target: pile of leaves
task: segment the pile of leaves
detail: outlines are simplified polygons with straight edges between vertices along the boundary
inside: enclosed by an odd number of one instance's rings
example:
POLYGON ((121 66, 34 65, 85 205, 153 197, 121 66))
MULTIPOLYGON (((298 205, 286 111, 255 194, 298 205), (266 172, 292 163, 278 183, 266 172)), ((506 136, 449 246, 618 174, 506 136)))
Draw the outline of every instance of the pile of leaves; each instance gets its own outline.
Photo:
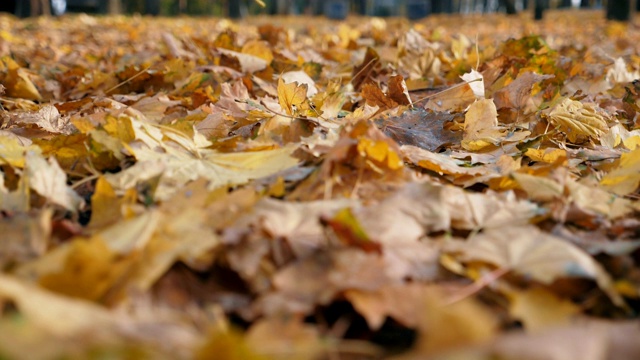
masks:
POLYGON ((33 359, 113 357, 232 359, 517 358, 592 359, 640 357, 638 317, 640 306, 640 126, 637 115, 640 105, 640 31, 632 25, 605 22, 600 12, 550 12, 544 22, 532 23, 528 17, 431 17, 417 24, 400 19, 352 18, 339 23, 317 18, 252 18, 238 24, 223 19, 72 16, 23 20, 0 16, 0 269, 0 357, 33 359))

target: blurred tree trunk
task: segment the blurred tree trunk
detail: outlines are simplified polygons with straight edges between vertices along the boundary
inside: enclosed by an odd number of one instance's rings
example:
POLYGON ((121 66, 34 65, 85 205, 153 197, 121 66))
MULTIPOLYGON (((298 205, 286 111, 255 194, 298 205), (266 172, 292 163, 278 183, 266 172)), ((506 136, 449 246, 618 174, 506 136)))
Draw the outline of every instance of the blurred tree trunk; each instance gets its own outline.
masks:
MULTIPOLYGON (((144 10, 146 14, 152 15, 156 16, 160 14, 160 10, 161 10, 160 0, 145 0, 145 6, 144 10)), ((117 0, 109 0, 112 1, 119 1, 117 0)))
POLYGON ((30 15, 32 16, 47 15, 51 15, 51 10, 49 0, 30 0, 30 15))
POLYGON ((535 0, 534 11, 534 19, 537 20, 542 20, 544 11, 546 9, 549 7, 549 0, 535 0))
POLYGON ((626 21, 630 20, 631 0, 608 0, 606 8, 606 18, 609 20, 626 21))
POLYGON ((108 3, 108 13, 111 14, 119 14, 122 12, 121 1, 119 0, 109 0, 108 3))
POLYGON ((508 15, 513 15, 517 13, 515 5, 515 0, 501 0, 499 1, 500 7, 504 7, 505 10, 508 15))
POLYGON ((590 0, 581 0, 580 4, 580 8, 589 8, 590 6, 590 0))
POLYGON ((241 16, 241 5, 239 0, 230 0, 227 2, 228 8, 228 16, 231 18, 235 19, 239 19, 241 16))
POLYGON ((559 5, 558 7, 561 8, 570 8, 572 5, 572 1, 570 0, 562 0, 559 5))

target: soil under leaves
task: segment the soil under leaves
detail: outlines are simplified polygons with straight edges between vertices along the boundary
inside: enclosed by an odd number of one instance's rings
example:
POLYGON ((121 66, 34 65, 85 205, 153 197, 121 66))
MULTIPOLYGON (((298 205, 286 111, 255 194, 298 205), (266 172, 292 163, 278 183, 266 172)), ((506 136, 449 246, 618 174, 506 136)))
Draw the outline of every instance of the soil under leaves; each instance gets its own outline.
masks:
POLYGON ((2 84, 0 137, 0 357, 11 359, 91 358, 306 359, 543 358, 566 359, 631 359, 640 357, 638 315, 640 300, 640 146, 640 33, 634 24, 606 23, 601 12, 549 12, 544 22, 532 23, 530 14, 508 18, 502 15, 434 17, 413 24, 401 19, 351 18, 339 23, 317 18, 251 18, 237 24, 223 19, 71 16, 25 20, 0 16, 0 80, 2 84))

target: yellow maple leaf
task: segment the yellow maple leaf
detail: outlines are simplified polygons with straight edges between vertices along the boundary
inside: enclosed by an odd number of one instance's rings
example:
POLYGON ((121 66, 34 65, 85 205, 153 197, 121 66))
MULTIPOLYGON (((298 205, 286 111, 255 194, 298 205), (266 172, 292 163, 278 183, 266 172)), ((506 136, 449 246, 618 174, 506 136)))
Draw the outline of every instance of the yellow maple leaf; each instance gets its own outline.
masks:
POLYGON ((280 105, 288 114, 293 116, 296 112, 296 108, 306 101, 307 97, 307 91, 308 87, 307 84, 302 84, 300 85, 294 82, 287 85, 281 77, 278 81, 278 85, 277 89, 278 99, 280 105))
POLYGON ((242 53, 255 56, 262 59, 266 61, 268 66, 273 60, 274 56, 272 51, 267 41, 251 40, 244 44, 241 51, 242 53))
POLYGON ((542 149, 537 149, 529 148, 525 153, 531 160, 539 162, 551 163, 555 163, 559 159, 563 158, 567 159, 567 154, 566 150, 560 149, 554 149, 550 148, 542 149))
POLYGON ((14 136, 5 136, 4 134, 0 134, 0 165, 8 164, 13 167, 22 168, 25 166, 25 153, 27 150, 32 151, 41 152, 37 146, 25 146, 21 143, 20 139, 14 136))
POLYGON ((399 156, 386 142, 378 140, 372 140, 367 138, 363 138, 358 141, 357 149, 360 154, 378 165, 382 165, 391 170, 396 170, 402 167, 403 163, 399 156))

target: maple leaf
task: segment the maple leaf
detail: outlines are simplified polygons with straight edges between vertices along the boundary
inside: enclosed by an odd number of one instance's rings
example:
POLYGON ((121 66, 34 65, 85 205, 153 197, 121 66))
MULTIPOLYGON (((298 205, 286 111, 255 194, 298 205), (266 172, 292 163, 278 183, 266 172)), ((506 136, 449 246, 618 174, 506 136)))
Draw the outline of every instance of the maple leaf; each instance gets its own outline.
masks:
POLYGON ((640 182, 640 148, 638 148, 633 151, 628 153, 622 154, 617 168, 605 175, 602 179, 600 183, 604 188, 616 194, 625 195, 635 192, 640 182))
POLYGON ((290 84, 285 83, 284 79, 280 78, 278 81, 277 93, 278 91, 278 101, 281 106, 287 113, 287 114, 292 116, 297 113, 297 107, 307 100, 308 84, 288 83, 290 84))
POLYGON ((32 189, 45 198, 55 204, 61 206, 70 211, 76 211, 84 202, 82 198, 72 189, 67 184, 67 177, 54 158, 49 158, 48 162, 38 152, 28 151, 25 157, 25 174, 32 189))
POLYGON ((540 82, 554 77, 554 75, 543 75, 532 72, 526 72, 516 77, 513 81, 503 88, 497 91, 493 95, 497 109, 507 108, 518 109, 523 109, 531 95, 531 90, 533 85, 540 82))
POLYGON ((404 79, 401 75, 390 76, 388 87, 389 91, 388 95, 392 100, 401 105, 407 105, 411 107, 413 105, 406 83, 404 79))
POLYGON ((381 89, 376 85, 371 83, 367 83, 362 86, 361 95, 366 101, 368 106, 375 106, 379 107, 381 111, 391 109, 397 107, 398 103, 383 93, 381 89))
POLYGON ((460 253, 458 259, 464 262, 484 262, 502 268, 514 271, 524 276, 528 276, 544 284, 549 284, 560 277, 579 277, 593 279, 615 304, 624 307, 626 303, 614 287, 613 281, 608 273, 589 255, 573 245, 553 236, 542 233, 535 227, 520 227, 506 226, 498 230, 493 229, 472 237, 468 242, 452 242, 446 246, 446 253, 460 253))
POLYGON ((417 109, 410 111, 405 111, 401 115, 387 118, 378 118, 374 121, 379 128, 387 135, 402 145, 413 145, 433 152, 445 144, 454 143, 460 140, 461 133, 445 129, 445 125, 453 123, 454 115, 445 113, 429 112, 422 109, 417 109))

